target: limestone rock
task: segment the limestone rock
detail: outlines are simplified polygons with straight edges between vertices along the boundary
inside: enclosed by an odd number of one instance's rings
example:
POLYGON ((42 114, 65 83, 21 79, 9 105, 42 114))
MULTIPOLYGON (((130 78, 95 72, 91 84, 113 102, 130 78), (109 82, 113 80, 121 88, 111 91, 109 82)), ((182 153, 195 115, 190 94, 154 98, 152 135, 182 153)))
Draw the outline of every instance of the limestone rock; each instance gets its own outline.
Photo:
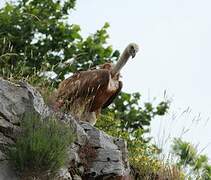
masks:
POLYGON ((72 178, 67 168, 61 168, 58 173, 58 175, 57 179, 60 180, 72 180, 72 178))
POLYGON ((16 135, 17 130, 18 132, 21 118, 26 112, 37 112, 43 117, 47 117, 52 115, 56 116, 59 121, 63 121, 70 124, 73 129, 76 136, 76 139, 74 143, 70 145, 69 152, 68 163, 67 167, 62 168, 58 173, 58 177, 54 178, 63 180, 70 179, 100 179, 120 177, 128 177, 130 170, 127 157, 127 146, 124 140, 115 138, 110 136, 87 123, 80 123, 73 119, 71 115, 64 114, 59 112, 55 113, 45 104, 43 98, 37 90, 25 82, 21 82, 17 84, 12 83, 6 80, 0 79, 0 180, 14 180, 19 178, 9 165, 2 151, 5 146, 14 142, 16 135))
POLYGON ((19 179, 18 177, 10 166, 8 162, 9 161, 0 161, 0 180, 19 180, 19 179))

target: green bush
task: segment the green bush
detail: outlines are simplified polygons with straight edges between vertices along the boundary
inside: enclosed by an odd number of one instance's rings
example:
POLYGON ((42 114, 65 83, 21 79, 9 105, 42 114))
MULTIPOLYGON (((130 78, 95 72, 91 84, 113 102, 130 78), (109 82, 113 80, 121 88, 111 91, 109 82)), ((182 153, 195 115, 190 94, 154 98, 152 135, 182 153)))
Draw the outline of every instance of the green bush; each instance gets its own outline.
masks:
POLYGON ((40 175, 44 175, 48 173, 53 174, 61 167, 66 164, 68 146, 73 142, 74 137, 71 130, 69 126, 57 121, 53 118, 41 119, 39 115, 35 114, 27 114, 22 120, 20 125, 21 127, 21 131, 15 143, 16 144, 11 145, 6 152, 8 158, 18 171, 22 174, 29 174, 33 176, 40 175))

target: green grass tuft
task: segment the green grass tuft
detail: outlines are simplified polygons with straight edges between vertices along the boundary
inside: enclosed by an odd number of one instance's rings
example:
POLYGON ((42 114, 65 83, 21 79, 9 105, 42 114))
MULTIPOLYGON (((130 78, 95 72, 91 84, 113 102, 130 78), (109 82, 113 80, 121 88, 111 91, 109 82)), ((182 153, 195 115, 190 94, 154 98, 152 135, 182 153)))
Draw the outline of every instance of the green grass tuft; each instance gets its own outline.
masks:
POLYGON ((9 146, 6 154, 11 162, 20 173, 25 174, 30 174, 34 176, 41 174, 54 173, 61 167, 66 164, 67 157, 67 153, 69 145, 73 142, 74 137, 72 131, 69 126, 57 121, 53 118, 50 118, 42 120, 39 115, 35 114, 28 114, 22 119, 21 124, 21 132, 16 141, 14 145, 9 146))

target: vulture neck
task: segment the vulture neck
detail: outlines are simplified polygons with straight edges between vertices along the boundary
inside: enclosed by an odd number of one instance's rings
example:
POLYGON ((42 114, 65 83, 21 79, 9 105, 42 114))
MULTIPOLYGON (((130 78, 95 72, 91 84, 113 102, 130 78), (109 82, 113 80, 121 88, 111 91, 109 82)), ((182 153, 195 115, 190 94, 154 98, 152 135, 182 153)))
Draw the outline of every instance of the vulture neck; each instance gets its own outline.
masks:
POLYGON ((111 72, 112 76, 114 76, 120 72, 120 71, 126 63, 128 60, 130 56, 130 55, 127 50, 126 48, 122 54, 114 67, 111 72))

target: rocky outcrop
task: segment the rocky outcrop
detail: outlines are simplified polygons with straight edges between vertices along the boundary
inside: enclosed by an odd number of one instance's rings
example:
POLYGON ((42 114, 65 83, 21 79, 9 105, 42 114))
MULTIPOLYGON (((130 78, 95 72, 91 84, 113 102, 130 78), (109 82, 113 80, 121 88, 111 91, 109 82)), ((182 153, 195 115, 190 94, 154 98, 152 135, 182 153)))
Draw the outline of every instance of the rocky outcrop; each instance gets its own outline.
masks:
POLYGON ((127 157, 127 149, 126 142, 121 139, 112 137, 92 126, 87 123, 80 123, 74 120, 70 115, 53 112, 44 102, 43 98, 37 90, 25 82, 22 82, 15 84, 0 78, 0 180, 18 180, 19 178, 15 171, 11 167, 2 150, 9 144, 14 143, 14 140, 19 129, 20 120, 24 113, 35 111, 43 117, 47 117, 52 115, 56 116, 59 121, 64 121, 70 124, 70 125, 74 130, 76 135, 76 139, 74 143, 70 145, 69 154, 69 163, 67 167, 63 167, 58 173, 57 177, 55 179, 107 179, 129 179, 129 174, 130 170, 127 157))

